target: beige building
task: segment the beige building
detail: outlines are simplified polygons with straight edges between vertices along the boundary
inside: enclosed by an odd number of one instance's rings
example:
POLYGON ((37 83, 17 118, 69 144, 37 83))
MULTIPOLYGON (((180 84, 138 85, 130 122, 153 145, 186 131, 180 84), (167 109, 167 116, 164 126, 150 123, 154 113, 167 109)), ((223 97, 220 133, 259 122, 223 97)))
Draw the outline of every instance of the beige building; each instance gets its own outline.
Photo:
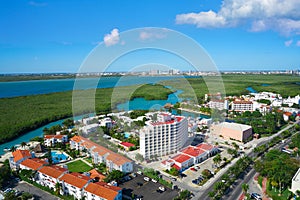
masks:
POLYGON ((227 140, 231 139, 243 142, 247 140, 248 138, 252 136, 252 128, 251 126, 242 124, 234 123, 223 122, 223 123, 211 125, 211 134, 222 137, 227 140))

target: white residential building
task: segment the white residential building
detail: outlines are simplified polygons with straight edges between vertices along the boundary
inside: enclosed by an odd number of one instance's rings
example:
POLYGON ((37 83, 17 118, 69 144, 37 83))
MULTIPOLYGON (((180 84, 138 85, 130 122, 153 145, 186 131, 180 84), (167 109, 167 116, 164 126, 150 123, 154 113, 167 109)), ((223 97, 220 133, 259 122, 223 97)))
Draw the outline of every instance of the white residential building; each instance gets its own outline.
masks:
POLYGON ((75 197, 77 199, 82 199, 84 195, 84 189, 88 184, 91 180, 89 177, 78 173, 74 173, 73 171, 73 173, 69 173, 65 174, 59 178, 60 183, 61 181, 62 187, 61 194, 64 195, 71 195, 75 197))
POLYGON ((186 118, 181 116, 174 116, 169 113, 159 113, 157 116, 158 121, 150 121, 146 122, 146 126, 141 130, 140 135, 140 152, 144 158, 148 159, 153 156, 162 156, 177 152, 177 151, 183 147, 186 142, 188 138, 188 123, 186 118))
POLYGON ((68 141, 68 136, 66 135, 44 135, 44 145, 49 147, 50 146, 55 146, 55 144, 60 143, 67 143, 68 141))
POLYGON ((51 189, 55 189, 55 185, 59 182, 59 178, 63 176, 64 174, 68 173, 68 169, 58 166, 52 165, 54 166, 45 166, 38 170, 36 174, 36 182, 41 185, 47 187, 51 189))
POLYGON ((109 169, 111 171, 114 169, 119 170, 125 173, 129 173, 133 171, 133 165, 132 161, 131 161, 125 157, 112 151, 93 142, 83 137, 79 136, 74 136, 74 137, 70 139, 70 148, 73 149, 82 150, 86 149, 87 151, 91 156, 95 164, 103 163, 107 164, 106 165, 109 169))
POLYGON ((107 117, 106 118, 99 120, 100 124, 100 126, 103 126, 108 128, 112 128, 113 124, 111 118, 107 117))
POLYGON ((251 112, 254 111, 253 107, 253 103, 250 101, 233 101, 231 105, 232 105, 232 106, 231 110, 240 112, 251 111, 251 112))
POLYGON ((87 200, 122 200, 122 189, 118 187, 114 186, 111 186, 105 183, 101 182, 97 182, 95 183, 89 183, 87 187, 85 187, 84 192, 84 198, 85 196, 87 200))
POLYGON ((292 180, 291 188, 290 191, 294 193, 295 195, 297 190, 299 190, 300 192, 300 167, 294 176, 292 180))
POLYGON ((209 108, 221 110, 228 110, 229 106, 228 100, 220 100, 215 99, 211 100, 208 104, 209 108))

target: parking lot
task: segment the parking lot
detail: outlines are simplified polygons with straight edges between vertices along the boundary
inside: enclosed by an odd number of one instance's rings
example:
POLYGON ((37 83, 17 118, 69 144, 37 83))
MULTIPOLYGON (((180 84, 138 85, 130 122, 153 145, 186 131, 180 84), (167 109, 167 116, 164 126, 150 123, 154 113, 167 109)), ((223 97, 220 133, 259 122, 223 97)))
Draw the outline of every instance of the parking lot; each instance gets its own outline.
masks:
POLYGON ((14 189, 18 189, 16 190, 21 191, 28 192, 33 195, 35 200, 59 200, 60 198, 54 196, 38 188, 27 183, 23 181, 22 181, 18 183, 12 188, 14 189))
POLYGON ((177 196, 179 191, 177 190, 172 190, 169 188, 163 187, 167 190, 163 191, 165 192, 159 191, 159 186, 164 186, 159 183, 155 183, 150 180, 151 181, 145 181, 144 178, 146 176, 140 175, 136 175, 138 176, 130 180, 119 185, 119 187, 123 188, 123 194, 129 197, 132 197, 132 192, 135 196, 141 196, 143 200, 154 200, 152 199, 159 200, 166 200, 173 199, 177 196))

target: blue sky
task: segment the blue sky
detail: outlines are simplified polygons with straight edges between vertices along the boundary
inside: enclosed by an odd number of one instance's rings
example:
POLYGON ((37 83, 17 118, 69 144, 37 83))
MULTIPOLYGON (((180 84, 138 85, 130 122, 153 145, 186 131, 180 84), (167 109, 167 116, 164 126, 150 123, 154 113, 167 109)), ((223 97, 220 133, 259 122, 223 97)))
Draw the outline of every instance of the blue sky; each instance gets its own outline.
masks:
MULTIPOLYGON (((161 27, 178 31, 192 38, 206 50, 220 70, 272 70, 299 69, 300 61, 300 2, 295 0, 274 0, 270 1, 264 0, 191 0, 187 1, 179 0, 156 1, 150 0, 141 1, 137 0, 81 1, 77 0, 43 1, 1 0, 0 13, 0 73, 77 72, 85 57, 107 36, 109 40, 113 29, 116 38, 121 37, 123 31, 143 27, 161 27)), ((167 60, 170 67, 185 69, 185 62, 180 62, 172 57, 158 51, 154 52, 146 51, 144 56, 141 52, 118 61, 112 69, 116 71, 127 71, 136 64, 133 60, 139 60, 139 63, 158 63, 163 59, 167 60)))

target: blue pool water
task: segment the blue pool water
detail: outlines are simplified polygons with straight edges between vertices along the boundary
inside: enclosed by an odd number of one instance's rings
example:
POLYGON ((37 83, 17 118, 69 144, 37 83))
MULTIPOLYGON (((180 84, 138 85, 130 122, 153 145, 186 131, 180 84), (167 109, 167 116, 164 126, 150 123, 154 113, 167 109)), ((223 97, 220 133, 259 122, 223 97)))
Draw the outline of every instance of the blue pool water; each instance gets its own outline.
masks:
POLYGON ((55 152, 57 151, 52 151, 51 153, 52 161, 54 164, 58 163, 62 161, 67 160, 68 156, 63 153, 55 152))
POLYGON ((126 132, 125 131, 124 136, 125 138, 129 138, 130 137, 130 133, 126 132))

